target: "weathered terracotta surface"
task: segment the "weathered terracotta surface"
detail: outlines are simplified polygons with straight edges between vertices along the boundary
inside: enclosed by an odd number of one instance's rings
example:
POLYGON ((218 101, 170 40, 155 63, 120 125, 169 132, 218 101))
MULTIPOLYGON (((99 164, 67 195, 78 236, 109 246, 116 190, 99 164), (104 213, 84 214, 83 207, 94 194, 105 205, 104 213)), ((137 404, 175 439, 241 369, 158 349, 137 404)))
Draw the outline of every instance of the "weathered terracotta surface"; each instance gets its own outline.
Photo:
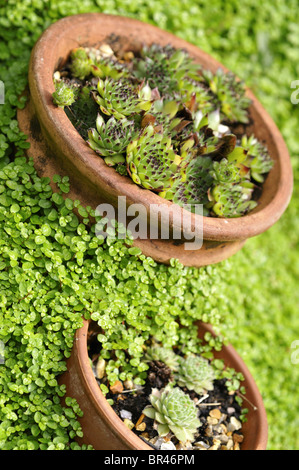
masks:
MULTIPOLYGON (((51 25, 40 38, 33 50, 29 70, 29 101, 25 109, 19 112, 18 118, 21 129, 26 133, 31 144, 29 154, 33 156, 38 173, 43 176, 59 173, 70 176, 72 187, 72 194, 83 202, 95 207, 103 202, 110 203, 117 207, 117 196, 126 196, 128 206, 134 203, 143 204, 149 213, 151 205, 156 204, 160 205, 162 213, 168 217, 170 210, 173 218, 170 222, 170 229, 181 225, 183 209, 136 185, 127 177, 122 176, 109 167, 90 149, 74 128, 62 109, 57 108, 52 102, 53 84, 53 72, 59 68, 72 49, 79 46, 95 46, 103 42, 109 42, 115 46, 127 49, 138 49, 142 42, 149 44, 155 42, 165 45, 170 43, 176 48, 185 48, 194 59, 208 69, 214 71, 222 65, 195 46, 153 26, 129 18, 95 13, 67 17, 51 25)), ((249 90, 248 94, 252 101, 250 114, 253 124, 248 131, 267 143, 275 164, 264 184, 258 207, 248 215, 240 218, 222 219, 192 215, 192 233, 202 221, 204 243, 200 250, 186 251, 183 244, 175 240, 169 242, 164 240, 136 240, 136 245, 140 246, 145 254, 160 262, 168 263, 171 258, 178 258, 186 265, 201 266, 218 262, 232 255, 239 250, 246 240, 267 230, 280 218, 290 201, 293 183, 292 171, 288 151, 281 134, 272 120, 249 90)))
MULTIPOLYGON (((60 383, 66 385, 67 395, 76 398, 84 414, 79 420, 85 436, 77 441, 81 444, 90 444, 97 450, 153 450, 150 446, 129 430, 107 402, 101 391, 92 371, 89 360, 87 346, 88 322, 84 321, 83 327, 77 331, 71 356, 67 362, 67 371, 60 377, 60 383)), ((223 346, 221 351, 214 354, 215 358, 223 359, 227 367, 231 367, 242 373, 245 379, 243 383, 246 389, 246 398, 251 404, 244 402, 249 410, 247 422, 243 426, 244 441, 241 445, 241 450, 266 450, 268 435, 267 419, 261 395, 247 367, 231 345, 223 346)), ((199 338, 203 338, 206 331, 212 331, 208 325, 200 323, 198 327, 199 338)))

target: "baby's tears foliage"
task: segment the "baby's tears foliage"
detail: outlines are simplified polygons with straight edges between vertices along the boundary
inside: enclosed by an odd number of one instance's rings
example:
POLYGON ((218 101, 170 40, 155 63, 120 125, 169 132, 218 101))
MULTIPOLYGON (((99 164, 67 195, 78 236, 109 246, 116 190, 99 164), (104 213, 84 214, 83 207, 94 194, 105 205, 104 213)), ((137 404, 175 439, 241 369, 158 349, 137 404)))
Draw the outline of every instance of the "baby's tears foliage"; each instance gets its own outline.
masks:
MULTIPOLYGON (((0 253, 0 293, 1 321, 0 340, 5 342, 5 364, 0 364, 0 449, 75 448, 74 437, 81 432, 75 417, 81 412, 69 397, 64 408, 59 402, 64 390, 57 385, 57 375, 65 369, 65 356, 69 355, 75 330, 80 326, 82 312, 88 304, 91 313, 89 288, 97 283, 97 276, 104 278, 105 301, 112 310, 101 317, 103 325, 123 312, 122 306, 130 292, 137 292, 126 315, 131 328, 122 330, 122 341, 130 341, 139 330, 138 342, 132 344, 132 354, 138 352, 149 327, 142 311, 153 294, 157 293, 152 309, 157 313, 153 327, 163 335, 169 331, 169 339, 186 343, 189 333, 188 328, 176 338, 176 322, 179 317, 187 328, 192 319, 199 316, 216 324, 223 323, 223 328, 250 367, 264 398, 269 424, 269 449, 298 449, 298 417, 293 405, 297 400, 299 367, 291 362, 291 343, 298 338, 298 280, 299 274, 298 251, 298 159, 299 149, 297 133, 299 106, 291 103, 291 82, 299 79, 297 0, 266 2, 225 0, 170 0, 166 3, 154 0, 147 4, 142 0, 21 0, 0 0, 0 79, 5 83, 5 104, 0 106, 0 193, 1 221, 0 253), (149 260, 141 260, 134 251, 123 254, 124 246, 116 243, 99 245, 85 225, 77 222, 70 213, 73 203, 69 198, 64 203, 58 191, 53 195, 46 180, 37 179, 31 166, 21 158, 28 145, 17 127, 16 110, 24 106, 25 100, 21 95, 26 85, 28 64, 31 48, 46 27, 64 16, 90 11, 127 15, 155 24, 199 46, 222 62, 249 85, 275 120, 288 144, 294 168, 295 190, 290 207, 280 222, 267 233, 248 242, 243 249, 228 262, 202 270, 185 269, 175 265, 168 269, 156 266, 149 260), (100 260, 99 270, 93 279, 93 259, 100 260), (145 300, 138 310, 141 295, 145 300)), ((68 190, 65 179, 59 183, 64 193, 68 190)), ((85 208, 79 208, 85 219, 88 214, 85 208)), ((196 341, 193 337, 190 344, 191 350, 196 341)), ((109 356, 109 340, 105 350, 109 356)), ((100 302, 94 296, 92 302, 100 302)))

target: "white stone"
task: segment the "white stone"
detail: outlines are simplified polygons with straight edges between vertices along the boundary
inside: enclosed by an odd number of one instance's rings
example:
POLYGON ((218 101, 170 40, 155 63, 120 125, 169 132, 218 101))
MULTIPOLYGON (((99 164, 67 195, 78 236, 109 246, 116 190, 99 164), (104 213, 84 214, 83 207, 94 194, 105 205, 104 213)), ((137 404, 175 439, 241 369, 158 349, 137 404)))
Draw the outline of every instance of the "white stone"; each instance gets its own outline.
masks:
POLYGON ((129 411, 123 409, 123 410, 120 411, 120 415, 122 419, 125 419, 132 420, 132 413, 129 411))
POLYGON ((172 444, 174 443, 170 441, 168 442, 163 442, 161 445, 160 450, 176 450, 176 448, 174 444, 172 444))
POLYGON ((238 421, 235 417, 231 417, 230 422, 227 427, 227 429, 229 432, 233 432, 237 430, 241 429, 242 425, 240 421, 238 421))

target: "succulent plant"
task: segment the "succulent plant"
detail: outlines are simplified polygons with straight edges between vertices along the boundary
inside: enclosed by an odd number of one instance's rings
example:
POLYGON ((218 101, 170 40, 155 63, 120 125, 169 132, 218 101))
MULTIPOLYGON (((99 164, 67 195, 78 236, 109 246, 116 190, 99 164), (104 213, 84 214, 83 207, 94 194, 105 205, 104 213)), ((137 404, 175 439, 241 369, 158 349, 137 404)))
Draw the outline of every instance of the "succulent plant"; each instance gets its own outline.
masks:
POLYGON ((247 152, 247 156, 243 164, 250 169, 251 176, 255 181, 259 183, 263 183, 264 179, 264 175, 268 173, 272 169, 274 162, 270 156, 268 151, 265 145, 258 141, 254 135, 248 136, 244 135, 241 140, 241 145, 247 152))
POLYGON ((178 387, 171 388, 170 386, 167 386, 160 391, 156 389, 153 389, 150 397, 151 406, 145 408, 143 412, 146 416, 156 421, 158 433, 160 436, 164 436, 171 432, 175 435, 177 439, 183 443, 187 441, 194 441, 197 430, 201 425, 201 423, 197 416, 197 410, 194 403, 188 395, 186 394, 178 387))
POLYGON ((162 362, 173 371, 174 371, 178 370, 179 364, 179 358, 177 354, 172 350, 174 349, 164 347, 157 344, 152 345, 154 346, 149 347, 146 349, 145 362, 156 361, 162 362))
POLYGON ((146 120, 151 124, 159 128, 163 132, 171 135, 175 128, 181 123, 181 118, 176 117, 179 109, 179 103, 175 100, 171 99, 167 100, 161 99, 154 100, 150 113, 148 113, 144 116, 144 120, 146 120))
POLYGON ((136 77, 140 79, 146 79, 151 88, 157 88, 161 92, 166 92, 170 93, 176 90, 177 83, 169 69, 169 58, 173 52, 173 49, 169 46, 164 47, 154 44, 150 47, 144 46, 141 52, 141 57, 133 61, 135 66, 133 72, 136 77))
POLYGON ((75 48, 71 53, 70 58, 70 69, 73 77, 83 80, 90 75, 92 70, 91 68, 92 62, 87 52, 83 47, 75 48))
POLYGON ((94 128, 89 130, 87 143, 95 152, 103 157, 107 165, 112 166, 126 162, 125 154, 126 148, 130 141, 136 137, 139 131, 135 127, 135 122, 125 118, 121 119, 115 119, 114 116, 110 117, 106 122, 100 114, 98 114, 96 122, 96 129, 94 128))
POLYGON ((178 81, 178 88, 180 91, 182 103, 189 109, 193 112, 202 111, 205 115, 213 111, 214 109, 213 103, 211 97, 211 93, 209 89, 205 85, 202 81, 186 76, 178 81), (194 103, 191 101, 194 100, 194 103))
POLYGON ((119 80, 121 77, 125 77, 129 75, 127 67, 125 63, 120 63, 116 58, 107 56, 109 57, 102 57, 93 63, 91 67, 91 72, 93 76, 101 78, 105 78, 109 77, 115 80, 119 80))
POLYGON ((182 157, 174 152, 171 142, 171 138, 160 133, 155 133, 155 129, 152 125, 148 125, 139 136, 130 143, 127 148, 127 155, 126 159, 128 172, 135 183, 147 189, 151 189, 155 192, 159 192, 164 191, 171 186, 171 181, 179 170, 179 165, 182 157))
POLYGON ((227 158, 223 158, 219 161, 213 161, 213 169, 209 172, 215 182, 220 183, 230 183, 234 184, 240 182, 242 178, 241 171, 241 167, 237 166, 235 162, 228 162, 227 158))
POLYGON ((185 358, 180 361, 180 366, 178 371, 175 377, 177 384, 181 387, 185 387, 189 390, 194 390, 197 394, 201 395, 208 391, 213 390, 214 386, 215 374, 214 369, 206 359, 200 356, 190 354, 185 358))
MULTIPOLYGON (((209 202, 208 195, 208 191, 213 181, 212 177, 208 174, 212 166, 212 161, 209 157, 199 156, 197 158, 192 160, 187 167, 182 169, 178 177, 174 181, 171 187, 166 191, 160 193, 160 196, 172 201, 181 206, 189 204, 191 207, 191 211, 194 211, 197 204, 205 205, 209 202)), ((203 215, 208 215, 208 210, 204 210, 203 215)))
POLYGON ((239 217, 245 215, 257 206, 257 202, 251 199, 255 186, 252 182, 246 180, 236 184, 226 183, 220 183, 209 189, 208 195, 210 202, 207 206, 211 210, 212 215, 224 218, 228 218, 239 217))
POLYGON ((144 46, 141 52, 141 57, 135 60, 135 64, 134 73, 137 78, 147 80, 151 88, 157 88, 164 95, 171 94, 179 91, 178 80, 187 75, 193 76, 197 74, 200 68, 189 56, 185 51, 173 48, 171 45, 161 46, 157 44, 153 44, 150 46, 144 46))
POLYGON ((116 81, 109 77, 104 80, 99 79, 97 86, 98 94, 94 94, 94 100, 98 103, 103 114, 112 115, 116 118, 119 119, 144 111, 149 111, 152 105, 151 98, 151 90, 148 85, 143 83, 137 87, 133 85, 130 81, 124 78, 116 81))
POLYGON ((248 109, 252 101, 246 96, 246 91, 243 82, 238 80, 232 72, 225 72, 219 68, 215 74, 209 71, 205 70, 201 73, 208 86, 210 91, 212 92, 215 98, 215 108, 219 107, 224 118, 230 121, 245 123, 248 123, 248 109))
POLYGON ((71 106, 76 100, 78 95, 79 89, 73 85, 68 83, 63 80, 54 80, 55 90, 52 96, 53 100, 53 103, 57 106, 63 109, 66 107, 71 106))

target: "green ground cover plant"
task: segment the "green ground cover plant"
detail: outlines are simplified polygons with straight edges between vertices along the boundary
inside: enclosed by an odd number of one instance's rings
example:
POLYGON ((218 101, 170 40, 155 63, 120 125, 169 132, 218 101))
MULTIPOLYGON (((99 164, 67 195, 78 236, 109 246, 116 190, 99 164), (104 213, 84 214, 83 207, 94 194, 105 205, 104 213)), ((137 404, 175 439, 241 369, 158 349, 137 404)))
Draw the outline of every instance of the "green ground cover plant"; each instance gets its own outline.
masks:
MULTIPOLYGON (((98 295, 104 295, 107 302, 113 301, 114 315, 121 315, 138 273, 139 284, 126 320, 134 328, 139 328, 137 313, 141 298, 145 298, 144 309, 154 298, 163 305, 156 328, 171 339, 177 334, 176 321, 179 317, 184 320, 187 334, 193 320, 199 318, 225 328, 226 334, 248 365, 264 398, 269 424, 269 449, 299 449, 297 408, 299 365, 292 361, 292 343, 299 338, 299 324, 297 308, 299 303, 297 283, 299 272, 298 249, 299 204, 298 199, 299 142, 296 136, 299 116, 299 107, 291 102, 291 83, 299 78, 297 4, 295 0, 286 3, 279 0, 261 6, 253 0, 243 2, 218 0, 193 2, 189 0, 151 3, 110 0, 53 1, 39 0, 28 1, 0 0, 0 78, 5 86, 5 103, 0 108, 0 337, 5 346, 5 364, 0 364, 0 449, 57 449, 78 448, 73 439, 82 432, 76 418, 81 411, 69 397, 64 407, 59 403, 64 391, 57 383, 57 376, 65 369, 65 359, 70 353, 74 333, 81 323, 82 309, 90 313, 100 310, 98 295), (247 83, 275 120, 289 147, 294 170, 295 187, 292 202, 282 219, 266 233, 247 242, 244 248, 230 260, 209 268, 195 269, 184 268, 175 263, 170 267, 159 266, 144 258, 131 247, 107 240, 102 244, 87 227, 88 208, 61 196, 68 191, 68 178, 57 179, 57 192, 50 189, 48 180, 37 177, 31 163, 25 161, 26 137, 19 131, 16 116, 17 108, 25 106, 25 98, 20 97, 27 84, 27 70, 31 49, 40 35, 49 24, 65 16, 91 11, 126 15, 152 23, 192 42, 217 58, 247 83), (75 203, 83 220, 79 221, 71 212, 75 203), (99 278, 104 285, 102 292, 96 292, 99 278)), ((133 348, 138 351, 146 328, 133 348)), ((133 363, 129 372, 143 375, 133 363)))

